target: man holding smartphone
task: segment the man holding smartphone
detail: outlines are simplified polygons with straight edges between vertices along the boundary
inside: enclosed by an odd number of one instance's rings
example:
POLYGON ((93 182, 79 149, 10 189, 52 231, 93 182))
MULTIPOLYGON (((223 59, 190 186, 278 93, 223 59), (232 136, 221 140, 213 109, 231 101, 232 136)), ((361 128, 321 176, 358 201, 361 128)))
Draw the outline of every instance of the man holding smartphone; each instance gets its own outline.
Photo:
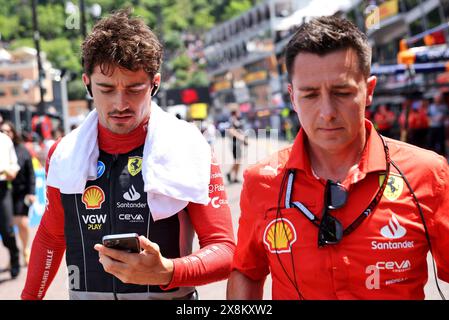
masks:
POLYGON ((71 299, 196 299, 195 286, 225 279, 229 275, 233 252, 235 247, 230 213, 219 167, 213 163, 209 145, 195 127, 166 113, 152 101, 161 80, 159 70, 162 58, 162 47, 154 34, 141 19, 131 18, 128 10, 122 10, 98 22, 83 43, 82 52, 84 71, 83 80, 89 93, 93 98, 95 107, 82 124, 52 147, 47 162, 47 207, 33 244, 28 275, 22 295, 22 299, 42 299, 58 269, 64 252, 72 278, 79 277, 71 284, 69 295, 71 299), (134 253, 105 247, 100 244, 104 236, 136 232, 142 252, 134 253), (192 242, 195 231, 198 236, 200 249, 192 254, 192 242))

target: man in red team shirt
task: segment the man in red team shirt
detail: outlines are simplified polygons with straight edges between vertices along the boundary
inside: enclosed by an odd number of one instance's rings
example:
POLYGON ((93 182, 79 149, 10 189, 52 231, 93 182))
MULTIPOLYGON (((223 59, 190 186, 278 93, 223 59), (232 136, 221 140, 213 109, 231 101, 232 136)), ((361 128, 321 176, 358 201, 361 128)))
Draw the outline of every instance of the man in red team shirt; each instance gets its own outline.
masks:
POLYGON ((380 104, 382 105, 379 105, 373 119, 375 124, 377 125, 377 131, 382 135, 386 137, 392 137, 392 131, 394 123, 396 118, 394 112, 390 110, 389 106, 385 104, 380 104))
POLYGON ((22 293, 22 299, 42 299, 55 275, 65 251, 70 283, 69 295, 71 299, 197 299, 195 286, 228 278, 235 245, 229 208, 219 167, 211 160, 210 149, 200 132, 193 126, 168 115, 151 101, 160 83, 159 69, 162 58, 162 47, 154 34, 141 19, 129 18, 129 11, 119 11, 97 23, 83 44, 82 51, 84 69, 83 80, 94 101, 95 108, 80 127, 58 141, 51 150, 47 163, 48 182, 47 193, 47 207, 33 244, 26 283, 22 293), (104 234, 138 233, 142 252, 137 254, 104 247, 101 243, 104 234), (199 237, 200 249, 192 254, 192 242, 195 231, 199 237), (207 174, 200 179, 205 185, 191 185, 196 178, 193 174, 207 174), (87 163, 94 162, 94 177, 80 180, 82 176, 91 177, 87 163), (185 153, 177 159, 170 158, 178 149, 185 153), (76 183, 81 185, 81 190, 74 192, 76 183), (192 141, 185 142, 185 133, 192 141), (197 150, 205 155, 196 155, 197 150))
POLYGON ((293 145, 280 151, 267 161, 247 169, 241 197, 241 215, 239 223, 238 240, 227 295, 229 299, 262 299, 265 278, 271 271, 273 299, 423 299, 428 275, 426 257, 430 248, 435 259, 440 280, 449 281, 449 171, 446 159, 426 150, 379 135, 370 121, 364 119, 365 108, 372 102, 376 78, 370 75, 371 50, 366 37, 349 21, 335 17, 320 17, 300 26, 286 47, 286 64, 290 80, 289 91, 292 104, 303 126, 293 145), (266 166, 276 161, 280 165, 276 173, 267 174, 266 166))

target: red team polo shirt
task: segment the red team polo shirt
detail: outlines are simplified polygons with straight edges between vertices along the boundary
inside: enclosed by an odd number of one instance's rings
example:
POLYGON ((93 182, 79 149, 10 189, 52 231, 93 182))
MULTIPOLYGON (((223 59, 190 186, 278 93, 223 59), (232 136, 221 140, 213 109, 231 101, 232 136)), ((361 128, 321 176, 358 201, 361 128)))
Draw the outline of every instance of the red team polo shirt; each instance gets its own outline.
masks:
MULTIPOLYGON (((301 201, 316 217, 321 217, 326 180, 314 176, 304 145, 305 133, 301 130, 293 145, 280 151, 270 159, 249 168, 245 173, 245 179, 241 197, 241 213, 238 240, 233 267, 253 280, 261 280, 272 271, 272 299, 298 299, 298 293, 291 282, 295 282, 304 299, 423 299, 428 275, 426 257, 429 250, 422 221, 409 189, 394 167, 390 166, 390 179, 381 199, 375 209, 356 230, 344 237, 340 243, 318 248, 318 229, 296 208, 285 209, 285 187, 282 195, 280 215, 276 215, 278 198, 285 169, 296 169, 291 201, 301 201)), ((399 141, 386 138, 391 157, 409 181, 418 199, 423 211, 437 265, 439 278, 449 282, 449 173, 447 161, 434 153, 399 141)), ((341 209, 329 211, 346 228, 365 210, 379 189, 386 169, 386 161, 383 143, 370 122, 366 120, 367 142, 357 168, 351 172, 343 184, 349 192, 347 204, 341 209)))

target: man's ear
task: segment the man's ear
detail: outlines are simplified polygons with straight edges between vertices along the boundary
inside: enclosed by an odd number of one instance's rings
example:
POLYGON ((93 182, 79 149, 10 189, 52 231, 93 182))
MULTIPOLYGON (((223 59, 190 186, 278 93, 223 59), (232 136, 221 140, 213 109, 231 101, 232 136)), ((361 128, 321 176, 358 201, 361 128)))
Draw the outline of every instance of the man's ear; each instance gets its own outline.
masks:
POLYGON ((90 78, 86 75, 88 74, 83 73, 82 78, 82 80, 85 86, 87 91, 90 96, 90 98, 93 98, 92 90, 91 85, 90 78))
POLYGON ((366 96, 366 106, 372 105, 371 104, 373 100, 374 91, 377 81, 377 77, 375 76, 370 76, 367 80, 367 86, 366 91, 367 89, 366 96))

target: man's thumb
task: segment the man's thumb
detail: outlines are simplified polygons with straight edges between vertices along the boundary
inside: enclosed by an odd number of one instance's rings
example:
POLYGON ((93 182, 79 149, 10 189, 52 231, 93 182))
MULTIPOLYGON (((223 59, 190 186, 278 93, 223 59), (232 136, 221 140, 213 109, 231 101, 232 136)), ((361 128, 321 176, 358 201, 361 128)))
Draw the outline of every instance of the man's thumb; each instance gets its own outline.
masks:
POLYGON ((143 236, 139 236, 140 245, 142 249, 149 253, 154 254, 159 254, 160 250, 159 245, 156 243, 150 241, 150 240, 143 236))

